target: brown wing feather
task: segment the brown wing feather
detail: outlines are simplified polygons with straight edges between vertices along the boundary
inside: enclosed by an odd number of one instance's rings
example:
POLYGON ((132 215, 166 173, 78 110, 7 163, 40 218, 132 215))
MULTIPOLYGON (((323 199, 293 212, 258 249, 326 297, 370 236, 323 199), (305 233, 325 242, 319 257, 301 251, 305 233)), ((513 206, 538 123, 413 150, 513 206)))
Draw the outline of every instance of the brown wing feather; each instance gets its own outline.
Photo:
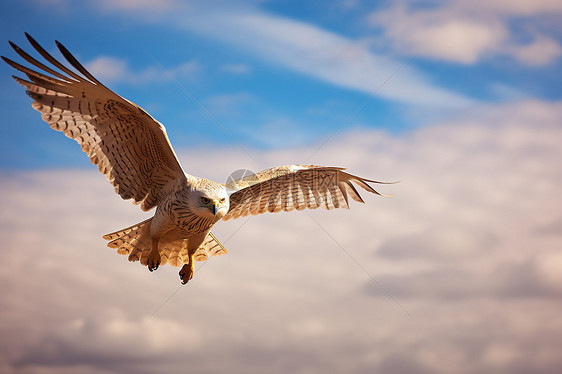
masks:
POLYGON ((42 113, 42 118, 54 129, 77 141, 90 159, 109 180, 123 199, 132 199, 134 203, 141 203, 142 210, 149 210, 159 203, 171 182, 186 177, 171 146, 164 127, 141 108, 111 91, 91 75, 68 51, 64 46, 57 42, 59 49, 68 62, 84 76, 77 74, 55 59, 32 38, 26 34, 31 44, 43 58, 66 74, 60 73, 38 61, 13 43, 10 43, 16 52, 25 60, 50 76, 19 64, 7 58, 2 57, 9 65, 25 74, 29 80, 13 77, 17 82, 26 88, 29 96, 34 100, 32 107, 42 113))
POLYGON ((295 209, 300 210, 307 208, 314 209, 321 207, 326 209, 341 208, 349 208, 348 196, 359 202, 364 202, 351 182, 353 182, 369 192, 381 195, 366 183, 385 183, 366 179, 344 172, 344 168, 309 165, 292 165, 272 168, 231 182, 224 186, 231 192, 230 199, 230 208, 223 220, 233 219, 250 215, 255 215, 267 212, 291 211, 295 209))

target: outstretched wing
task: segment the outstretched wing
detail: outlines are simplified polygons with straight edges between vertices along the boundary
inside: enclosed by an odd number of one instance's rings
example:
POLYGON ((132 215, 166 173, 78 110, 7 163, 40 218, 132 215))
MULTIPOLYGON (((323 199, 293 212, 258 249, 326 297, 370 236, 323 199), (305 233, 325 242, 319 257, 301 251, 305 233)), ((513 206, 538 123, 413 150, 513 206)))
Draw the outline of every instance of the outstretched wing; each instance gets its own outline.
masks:
POLYGON ((159 203, 172 182, 186 177, 172 148, 163 126, 140 107, 116 94, 98 81, 74 58, 64 46, 56 42, 59 49, 68 62, 81 74, 74 72, 51 56, 32 38, 26 33, 28 40, 38 53, 61 72, 56 71, 33 58, 13 43, 9 42, 14 50, 25 60, 36 67, 39 71, 33 70, 4 57, 4 61, 27 76, 29 80, 13 76, 15 80, 27 89, 27 93, 34 101, 32 107, 42 113, 42 118, 54 129, 77 141, 90 159, 108 179, 122 199, 131 199, 144 210, 149 210, 159 203))
POLYGON ((365 203, 352 183, 352 181, 367 191, 379 195, 367 182, 378 183, 384 183, 366 179, 344 172, 344 168, 309 165, 291 165, 267 169, 258 173, 228 183, 224 186, 231 192, 229 212, 222 218, 225 220, 271 212, 311 209, 322 207, 326 209, 341 208, 349 208, 348 195, 358 202, 365 203))

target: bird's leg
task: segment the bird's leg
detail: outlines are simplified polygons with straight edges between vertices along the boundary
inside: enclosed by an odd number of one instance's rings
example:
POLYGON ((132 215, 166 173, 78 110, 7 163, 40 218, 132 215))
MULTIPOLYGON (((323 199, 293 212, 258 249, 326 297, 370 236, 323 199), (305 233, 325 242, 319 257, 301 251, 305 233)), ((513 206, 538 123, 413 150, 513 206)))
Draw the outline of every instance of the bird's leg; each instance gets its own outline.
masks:
POLYGON ((158 246, 159 241, 159 237, 152 237, 152 245, 148 258, 148 268, 151 272, 158 269, 159 265, 160 265, 161 259, 160 252, 158 246))
POLYGON ((193 256, 191 253, 189 257, 189 262, 184 264, 182 268, 179 273, 180 279, 181 279, 181 283, 184 285, 190 280, 193 278, 194 270, 194 261, 193 256))
POLYGON ((147 266, 151 272, 157 269, 161 263, 161 256, 159 248, 159 240, 171 230, 174 226, 174 224, 166 210, 161 208, 159 205, 154 216, 151 221, 150 226, 151 249, 148 256, 147 266))
POLYGON ((188 252, 188 262, 184 264, 182 268, 179 273, 180 279, 181 279, 181 283, 185 285, 187 282, 193 278, 194 270, 194 255, 197 250, 204 240, 207 234, 207 232, 200 234, 189 239, 188 240, 187 248, 188 252))

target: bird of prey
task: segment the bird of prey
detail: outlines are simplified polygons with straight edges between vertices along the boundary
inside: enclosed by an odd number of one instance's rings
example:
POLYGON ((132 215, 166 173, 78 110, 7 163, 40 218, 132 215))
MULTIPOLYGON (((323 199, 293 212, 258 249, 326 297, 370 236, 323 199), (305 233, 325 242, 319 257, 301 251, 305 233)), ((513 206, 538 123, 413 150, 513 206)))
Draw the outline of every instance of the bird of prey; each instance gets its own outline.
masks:
POLYGON ((348 196, 359 202, 364 202, 352 182, 369 192, 381 195, 366 182, 383 183, 349 174, 342 168, 311 165, 295 165, 275 167, 223 184, 191 175, 184 172, 166 134, 165 127, 140 107, 110 90, 89 73, 63 45, 56 41, 59 50, 75 71, 58 61, 26 33, 26 37, 33 47, 52 67, 39 61, 11 42, 14 51, 36 69, 30 68, 3 57, 4 61, 27 76, 28 80, 14 76, 15 81, 23 86, 33 101, 32 106, 52 128, 75 140, 123 199, 130 199, 144 211, 156 209, 153 217, 130 227, 105 235, 109 247, 117 249, 118 254, 128 255, 129 261, 138 261, 152 271, 167 263, 181 268, 179 273, 182 284, 188 283, 194 272, 194 261, 206 260, 210 256, 221 255, 228 252, 209 230, 220 220, 226 220, 269 212, 322 208, 349 208, 348 196))

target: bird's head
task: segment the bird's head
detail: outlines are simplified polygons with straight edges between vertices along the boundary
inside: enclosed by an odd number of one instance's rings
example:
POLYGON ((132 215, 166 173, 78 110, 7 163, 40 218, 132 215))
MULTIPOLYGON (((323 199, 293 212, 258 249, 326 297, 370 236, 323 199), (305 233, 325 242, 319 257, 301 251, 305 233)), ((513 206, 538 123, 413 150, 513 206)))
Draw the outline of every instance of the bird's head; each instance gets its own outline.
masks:
POLYGON ((212 217, 217 221, 221 219, 228 211, 229 207, 229 199, 225 189, 221 184, 211 183, 213 184, 208 184, 202 188, 194 191, 192 203, 192 207, 199 216, 206 217, 212 217))

